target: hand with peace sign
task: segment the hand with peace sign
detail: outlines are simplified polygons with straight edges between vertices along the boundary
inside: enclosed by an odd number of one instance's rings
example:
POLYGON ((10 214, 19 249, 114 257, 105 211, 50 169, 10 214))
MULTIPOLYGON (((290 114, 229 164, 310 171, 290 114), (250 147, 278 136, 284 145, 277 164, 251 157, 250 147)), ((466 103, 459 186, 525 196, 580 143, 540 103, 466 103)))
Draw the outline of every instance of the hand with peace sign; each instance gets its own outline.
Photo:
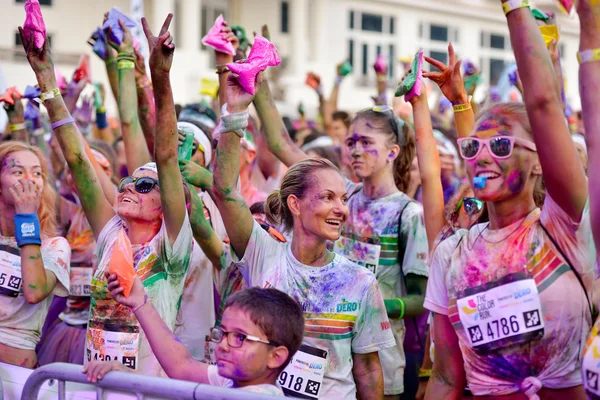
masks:
POLYGON ((142 18, 142 24, 144 32, 147 38, 150 52, 149 62, 150 70, 157 71, 169 72, 172 64, 174 51, 175 47, 173 43, 173 38, 168 30, 170 24, 173 17, 173 13, 169 13, 164 22, 158 37, 154 36, 148 25, 146 18, 142 18))
POLYGON ((451 42, 448 46, 449 65, 447 67, 444 63, 426 56, 424 58, 427 62, 440 70, 442 72, 424 72, 423 77, 428 78, 437 83, 445 97, 454 104, 463 104, 468 102, 463 79, 461 73, 461 60, 457 61, 455 53, 451 42))

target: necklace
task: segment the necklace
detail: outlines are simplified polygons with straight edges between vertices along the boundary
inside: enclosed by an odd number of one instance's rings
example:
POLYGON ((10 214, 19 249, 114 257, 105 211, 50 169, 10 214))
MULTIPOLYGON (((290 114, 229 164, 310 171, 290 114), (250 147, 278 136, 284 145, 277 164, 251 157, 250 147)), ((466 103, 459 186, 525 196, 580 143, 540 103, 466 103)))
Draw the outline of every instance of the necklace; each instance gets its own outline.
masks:
POLYGON ((479 232, 477 236, 473 242, 470 247, 468 241, 467 243, 468 251, 472 251, 478 239, 481 237, 481 239, 490 244, 498 244, 504 241, 514 234, 522 226, 524 222, 531 213, 537 209, 537 207, 535 207, 524 216, 518 226, 510 233, 506 236, 500 240, 496 241, 490 241, 485 239, 482 235, 489 227, 490 223, 489 223, 481 230, 479 232))

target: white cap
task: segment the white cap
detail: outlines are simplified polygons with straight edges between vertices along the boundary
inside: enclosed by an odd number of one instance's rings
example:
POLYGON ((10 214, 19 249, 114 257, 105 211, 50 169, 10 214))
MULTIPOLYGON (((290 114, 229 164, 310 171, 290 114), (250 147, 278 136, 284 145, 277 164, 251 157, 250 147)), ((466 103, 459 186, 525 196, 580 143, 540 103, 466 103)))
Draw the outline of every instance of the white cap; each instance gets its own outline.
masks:
POLYGON ((136 173, 144 170, 148 170, 158 174, 157 167, 155 162, 150 162, 138 168, 134 171, 134 174, 137 174, 136 173))

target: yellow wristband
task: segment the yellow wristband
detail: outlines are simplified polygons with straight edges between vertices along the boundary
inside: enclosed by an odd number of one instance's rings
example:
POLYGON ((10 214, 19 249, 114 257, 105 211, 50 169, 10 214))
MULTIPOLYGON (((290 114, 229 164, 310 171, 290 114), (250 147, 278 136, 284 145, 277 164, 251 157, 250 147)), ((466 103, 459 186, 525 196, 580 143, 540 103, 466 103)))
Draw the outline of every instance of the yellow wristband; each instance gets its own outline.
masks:
POLYGON ((46 101, 47 100, 52 99, 61 95, 60 89, 59 88, 55 88, 51 90, 50 91, 41 93, 40 97, 42 101, 46 101))
POLYGON ((126 69, 134 69, 135 67, 135 65, 133 61, 129 61, 125 60, 123 61, 119 61, 117 65, 117 67, 119 70, 126 69))
POLYGON ((585 63, 599 61, 600 59, 600 48, 596 48, 598 49, 593 49, 581 51, 577 53, 577 57, 579 64, 583 64, 585 63))
POLYGON ((463 112, 471 109, 471 104, 469 103, 465 103, 467 104, 462 104, 454 105, 453 108, 454 112, 463 112))
POLYGON ((16 124, 10 124, 10 126, 9 127, 11 132, 13 132, 26 129, 26 127, 25 123, 18 123, 16 124))
POLYGON ((502 4, 502 5, 505 15, 508 15, 510 12, 520 8, 530 7, 530 3, 529 0, 510 0, 506 2, 502 4))
POLYGON ((420 368, 419 371, 419 378, 427 378, 431 376, 432 372, 432 370, 430 369, 424 369, 420 368))

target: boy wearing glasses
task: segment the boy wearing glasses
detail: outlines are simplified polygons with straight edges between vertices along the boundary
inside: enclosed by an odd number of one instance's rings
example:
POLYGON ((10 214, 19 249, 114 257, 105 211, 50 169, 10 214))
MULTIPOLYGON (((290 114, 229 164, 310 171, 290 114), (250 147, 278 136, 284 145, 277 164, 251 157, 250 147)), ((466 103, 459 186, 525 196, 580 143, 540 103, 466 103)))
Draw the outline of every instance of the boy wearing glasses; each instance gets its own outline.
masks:
MULTIPOLYGON (((236 293, 227 300, 220 326, 211 329, 211 340, 217 344, 215 352, 217 365, 210 365, 193 359, 185 347, 169 329, 160 317, 146 295, 141 281, 137 277, 128 298, 123 296, 121 287, 116 275, 109 275, 108 280, 108 287, 113 297, 118 303, 130 307, 140 323, 153 351, 167 375, 171 378, 225 387, 237 388, 257 393, 283 396, 283 392, 276 384, 277 377, 286 366, 300 346, 303 338, 304 322, 302 311, 298 303, 286 294, 276 289, 251 288, 236 293)), ((85 366, 82 372, 88 375, 88 381, 93 382, 103 378, 106 373, 113 370, 133 372, 117 361, 94 361, 85 366)))

